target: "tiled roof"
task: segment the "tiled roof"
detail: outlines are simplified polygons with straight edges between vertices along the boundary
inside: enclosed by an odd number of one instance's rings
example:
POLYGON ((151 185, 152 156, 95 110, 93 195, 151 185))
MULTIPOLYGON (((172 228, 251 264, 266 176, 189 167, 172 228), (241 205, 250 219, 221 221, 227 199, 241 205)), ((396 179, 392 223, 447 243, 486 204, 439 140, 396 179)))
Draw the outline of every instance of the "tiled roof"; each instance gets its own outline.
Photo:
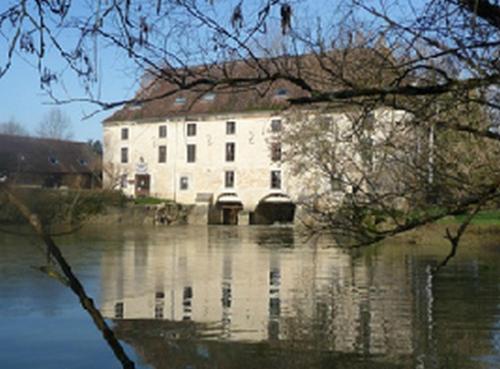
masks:
POLYGON ((86 143, 29 137, 6 135, 0 134, 0 171, 34 173, 92 173, 100 170, 100 159, 98 155, 94 153, 86 143))
POLYGON ((262 79, 267 71, 286 77, 304 79, 318 91, 331 91, 335 89, 349 87, 351 82, 355 82, 358 87, 365 87, 380 84, 390 70, 389 58, 378 50, 361 48, 331 52, 320 57, 312 54, 295 57, 258 60, 259 62, 238 61, 210 66, 199 66, 188 69, 175 70, 172 74, 165 73, 165 78, 151 78, 136 94, 136 99, 152 99, 139 105, 127 105, 106 119, 105 122, 133 120, 162 119, 170 117, 199 114, 236 113, 258 111, 280 110, 288 106, 287 98, 308 97, 310 93, 285 78, 278 78, 270 82, 254 84, 251 79, 262 79), (240 79, 238 85, 221 85, 212 90, 210 83, 200 84, 195 87, 177 92, 165 97, 157 98, 177 89, 176 84, 172 83, 172 79, 177 79, 184 77, 184 83, 188 84, 194 80, 202 78, 206 80, 240 79), (247 80, 246 87, 243 80, 247 80))

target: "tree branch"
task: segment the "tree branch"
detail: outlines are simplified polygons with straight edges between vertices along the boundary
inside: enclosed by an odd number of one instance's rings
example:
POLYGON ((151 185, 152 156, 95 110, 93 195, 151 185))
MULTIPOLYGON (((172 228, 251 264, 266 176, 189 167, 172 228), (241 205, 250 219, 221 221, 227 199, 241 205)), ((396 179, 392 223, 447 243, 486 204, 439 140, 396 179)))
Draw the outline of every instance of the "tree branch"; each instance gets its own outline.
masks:
POLYGON ((71 267, 64 257, 60 249, 55 243, 50 235, 45 232, 38 216, 32 213, 28 207, 11 192, 5 184, 0 184, 0 191, 6 195, 10 203, 12 203, 28 222, 39 238, 44 242, 51 257, 56 261, 67 280, 69 288, 77 295, 83 308, 88 312, 97 328, 101 331, 104 338, 121 364, 124 369, 135 369, 135 364, 128 357, 120 343, 115 336, 113 331, 107 324, 99 310, 95 306, 93 301, 87 294, 83 286, 72 270, 71 267))

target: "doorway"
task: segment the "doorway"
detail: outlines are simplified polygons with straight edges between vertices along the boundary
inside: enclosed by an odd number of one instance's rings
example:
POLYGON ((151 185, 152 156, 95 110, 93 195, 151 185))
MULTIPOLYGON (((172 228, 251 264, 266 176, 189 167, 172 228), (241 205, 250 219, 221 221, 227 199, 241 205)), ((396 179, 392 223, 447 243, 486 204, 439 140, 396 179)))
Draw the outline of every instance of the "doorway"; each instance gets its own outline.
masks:
POLYGON ((136 175, 135 178, 135 196, 138 197, 144 197, 149 196, 150 192, 150 175, 146 174, 142 174, 144 175, 136 175))
POLYGON ((222 223, 225 225, 238 225, 238 214, 241 208, 239 207, 231 206, 233 207, 223 207, 222 210, 222 223))
POLYGON ((239 205, 224 205, 222 208, 222 224, 229 225, 238 225, 238 214, 243 208, 243 206, 239 205))

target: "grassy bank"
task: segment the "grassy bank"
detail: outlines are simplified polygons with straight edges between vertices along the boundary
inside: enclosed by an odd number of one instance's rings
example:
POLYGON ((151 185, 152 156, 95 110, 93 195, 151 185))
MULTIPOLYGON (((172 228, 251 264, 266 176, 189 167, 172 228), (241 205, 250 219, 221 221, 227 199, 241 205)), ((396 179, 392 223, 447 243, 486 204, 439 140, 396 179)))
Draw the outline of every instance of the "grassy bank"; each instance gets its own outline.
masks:
MULTIPOLYGON (((479 212, 473 219, 470 224, 477 225, 500 225, 500 210, 487 210, 479 212)), ((438 224, 458 224, 462 222, 466 219, 466 215, 459 215, 457 216, 453 216, 447 217, 439 221, 438 224)))

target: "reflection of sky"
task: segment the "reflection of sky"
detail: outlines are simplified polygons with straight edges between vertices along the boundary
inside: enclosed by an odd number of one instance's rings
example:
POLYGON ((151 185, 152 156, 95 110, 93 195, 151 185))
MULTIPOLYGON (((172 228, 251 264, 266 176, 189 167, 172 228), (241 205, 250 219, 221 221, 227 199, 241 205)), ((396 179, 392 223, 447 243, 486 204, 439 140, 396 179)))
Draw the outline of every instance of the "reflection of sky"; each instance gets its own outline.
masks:
MULTIPOLYGON (((76 296, 67 288, 33 268, 44 264, 45 257, 32 243, 22 238, 10 237, 0 233, 0 249, 2 253, 0 259, 0 368, 5 369, 24 369, 28 368, 47 369, 63 368, 83 369, 100 367, 114 369, 120 368, 110 349, 106 345, 88 315, 81 307, 76 296)), ((96 260, 99 256, 94 250, 90 250, 85 243, 78 239, 72 238, 75 247, 62 249, 71 262, 75 273, 82 278, 87 291, 92 297, 97 295, 100 282, 100 270, 96 260)), ((126 346, 127 351, 133 356, 134 352, 126 346)))
MULTIPOLYGON (((488 369, 495 369, 500 368, 500 314, 496 314, 496 322, 492 328, 491 335, 491 341, 492 351, 491 355, 485 355, 475 358, 476 361, 486 364, 488 369)), ((497 311, 500 311, 500 305, 497 306, 497 311)), ((500 284, 499 287, 500 290, 500 284)))

